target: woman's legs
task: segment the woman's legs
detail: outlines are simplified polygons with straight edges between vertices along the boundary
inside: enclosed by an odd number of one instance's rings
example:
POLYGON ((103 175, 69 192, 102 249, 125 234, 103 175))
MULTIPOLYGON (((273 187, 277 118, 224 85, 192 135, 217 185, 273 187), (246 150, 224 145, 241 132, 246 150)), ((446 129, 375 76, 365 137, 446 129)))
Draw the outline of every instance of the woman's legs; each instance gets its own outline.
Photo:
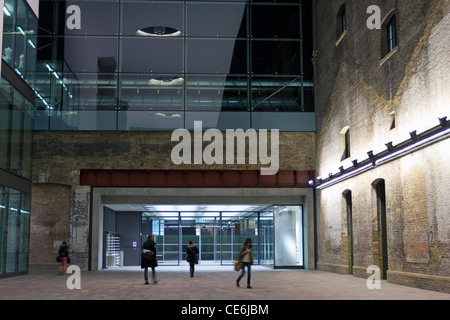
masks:
POLYGON ((144 270, 144 274, 145 284, 148 284, 148 267, 145 267, 144 270))
POLYGON ((251 280, 251 264, 247 262, 245 262, 243 263, 242 272, 236 281, 236 284, 239 288, 239 283, 242 278, 245 274, 245 268, 247 267, 248 274, 247 277, 247 288, 251 288, 250 284, 251 280))
POLYGON ((190 263, 190 277, 194 277, 195 265, 195 263, 190 263))
POLYGON ((62 257, 61 260, 60 273, 64 275, 65 273, 66 275, 67 263, 67 257, 62 257))

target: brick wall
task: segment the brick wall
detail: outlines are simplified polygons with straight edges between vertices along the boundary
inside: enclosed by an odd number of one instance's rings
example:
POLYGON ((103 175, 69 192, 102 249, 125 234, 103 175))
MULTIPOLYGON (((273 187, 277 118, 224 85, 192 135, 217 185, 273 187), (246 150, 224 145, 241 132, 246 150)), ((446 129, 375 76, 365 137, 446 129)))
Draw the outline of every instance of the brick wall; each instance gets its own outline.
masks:
MULTIPOLYGON (((366 160, 368 150, 377 153, 386 149, 385 143, 392 141, 394 145, 410 138, 409 133, 414 130, 420 133, 438 125, 438 118, 450 115, 450 81, 450 2, 441 0, 423 1, 345 1, 347 17, 347 33, 338 41, 336 30, 337 14, 344 1, 317 0, 315 4, 315 30, 317 57, 316 66, 317 174, 326 177, 331 173, 337 173, 340 166, 351 167, 353 159, 366 160), (369 16, 365 11, 373 4, 380 6, 382 20, 394 9, 397 19, 398 47, 387 58, 382 52, 383 30, 368 30, 366 23, 369 16), (345 127, 350 129, 351 158, 342 159, 344 147, 341 133, 345 127), (392 121, 395 117, 395 128, 392 121)), ((336 272, 352 272, 355 276, 367 277, 366 270, 369 265, 380 265, 380 244, 375 190, 371 184, 380 179, 384 179, 386 188, 386 201, 388 262, 387 279, 392 282, 449 292, 450 263, 449 259, 450 235, 450 202, 445 195, 450 193, 449 167, 448 160, 450 143, 448 139, 323 190, 318 194, 319 230, 319 268, 336 272), (353 268, 349 268, 348 233, 346 226, 346 210, 342 193, 347 190, 352 191, 353 211, 353 268)))
MULTIPOLYGON (((171 132, 99 132, 38 131, 33 134, 33 174, 32 221, 30 267, 54 267, 58 244, 64 240, 70 244, 73 262, 84 269, 88 269, 89 236, 90 187, 80 186, 80 169, 181 169, 220 169, 259 170, 261 165, 175 165, 171 158, 171 151, 178 142, 171 142, 171 132), (64 222, 64 229, 60 226, 64 222)), ((280 161, 279 170, 314 170, 315 162, 315 133, 280 133, 279 140, 280 161)))

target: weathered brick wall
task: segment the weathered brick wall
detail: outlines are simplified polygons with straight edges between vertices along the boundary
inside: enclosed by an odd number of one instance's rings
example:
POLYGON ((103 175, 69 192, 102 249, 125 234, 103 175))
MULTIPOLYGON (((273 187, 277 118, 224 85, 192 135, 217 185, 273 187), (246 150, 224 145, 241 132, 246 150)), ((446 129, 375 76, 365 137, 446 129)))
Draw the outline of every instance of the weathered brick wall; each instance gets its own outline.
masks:
POLYGON ((39 206, 33 206, 30 224, 31 225, 30 234, 30 252, 29 257, 30 265, 30 269, 37 268, 55 268, 56 271, 58 267, 56 260, 59 247, 63 241, 70 242, 70 218, 68 214, 71 205, 70 196, 71 193, 70 186, 49 183, 49 184, 32 185, 32 203, 39 203, 39 206))
MULTIPOLYGON (((338 42, 336 27, 337 14, 344 1, 317 0, 315 4, 315 30, 317 57, 316 62, 317 174, 326 177, 331 173, 337 173, 339 166, 350 167, 354 159, 361 161, 368 158, 367 151, 377 153, 386 149, 385 143, 392 141, 394 145, 410 138, 409 133, 414 130, 420 133, 439 124, 438 117, 450 116, 450 21, 450 3, 446 1, 390 1, 345 1, 348 27, 345 36, 338 42), (369 15, 365 12, 370 5, 379 5, 382 19, 394 8, 397 19, 398 47, 388 58, 383 55, 381 46, 382 30, 370 30, 365 26, 369 15), (342 160, 344 147, 341 132, 346 127, 350 130, 351 158, 342 160), (395 128, 391 127, 393 114, 395 114, 395 128)), ((446 197, 450 192, 448 155, 449 143, 448 139, 319 192, 318 199, 319 225, 319 265, 321 269, 339 272, 349 272, 348 261, 349 257, 345 202, 342 195, 345 190, 351 190, 353 203, 353 248, 354 260, 353 275, 365 276, 368 265, 379 264, 378 236, 374 230, 377 226, 376 199, 372 183, 378 179, 385 179, 388 246, 388 281, 431 289, 449 292, 450 201, 446 197)))

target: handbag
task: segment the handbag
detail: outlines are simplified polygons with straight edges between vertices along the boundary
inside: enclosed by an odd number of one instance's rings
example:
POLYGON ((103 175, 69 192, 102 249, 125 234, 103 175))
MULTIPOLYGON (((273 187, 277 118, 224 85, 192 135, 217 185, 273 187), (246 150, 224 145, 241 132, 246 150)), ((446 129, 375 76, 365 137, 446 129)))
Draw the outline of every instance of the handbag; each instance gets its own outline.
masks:
POLYGON ((61 262, 61 257, 59 254, 56 258, 56 262, 61 262))
POLYGON ((195 261, 194 259, 196 265, 197 263, 198 265, 199 259, 199 255, 197 254, 195 254, 195 261))
POLYGON ((148 261, 152 259, 154 255, 154 252, 150 250, 144 249, 143 250, 141 256, 143 260, 148 260, 148 261))
POLYGON ((241 261, 236 261, 238 260, 234 261, 234 267, 235 271, 239 271, 241 270, 243 266, 243 262, 241 261))

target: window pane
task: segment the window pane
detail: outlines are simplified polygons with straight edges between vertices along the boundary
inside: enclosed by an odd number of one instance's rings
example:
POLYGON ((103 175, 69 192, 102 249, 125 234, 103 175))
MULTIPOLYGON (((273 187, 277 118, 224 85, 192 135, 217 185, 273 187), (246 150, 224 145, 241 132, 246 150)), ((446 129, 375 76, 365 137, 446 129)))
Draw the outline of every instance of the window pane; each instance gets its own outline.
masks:
POLYGON ((183 110, 183 105, 184 79, 181 74, 173 75, 126 74, 121 77, 121 91, 120 110, 183 110))
POLYGON ((191 37, 196 36, 225 37, 237 38, 247 36, 246 25, 246 4, 243 3, 239 4, 221 3, 220 2, 211 4, 189 3, 187 5, 187 35, 191 37))
POLYGON ((99 72, 100 63, 101 59, 107 57, 115 60, 117 66, 118 58, 118 42, 116 38, 96 37, 65 37, 64 44, 65 52, 64 50, 65 63, 67 63, 67 68, 73 72, 99 72))
POLYGON ((254 74, 271 74, 294 75, 300 75, 300 42, 284 41, 253 41, 252 46, 252 51, 253 57, 252 66, 254 74))
POLYGON ((177 74, 182 72, 183 54, 183 43, 182 39, 174 38, 149 38, 143 37, 139 38, 135 37, 133 38, 123 38, 121 52, 122 52, 121 67, 121 72, 138 73, 148 73, 177 74))
POLYGON ((292 6, 252 5, 252 29, 251 33, 254 38, 300 38, 300 27, 299 20, 300 6, 292 6))
POLYGON ((19 260, 18 271, 28 271, 28 260, 29 244, 30 222, 30 195, 28 194, 22 193, 21 205, 20 212, 20 224, 19 247, 19 260))
POLYGON ((210 111, 216 111, 225 110, 232 111, 247 110, 247 76, 205 75, 200 75, 198 76, 189 76, 187 80, 187 103, 186 108, 187 110, 210 111))
POLYGON ((246 42, 232 39, 210 39, 206 40, 196 39, 187 40, 187 71, 190 73, 209 73, 215 74, 219 73, 226 74, 242 74, 247 72, 247 65, 246 42))
MULTIPOLYGON (((66 25, 65 30, 65 35, 84 35, 86 34, 91 36, 96 35, 117 35, 119 31, 119 6, 117 2, 107 1, 94 1, 91 0, 87 1, 66 1, 66 8, 72 5, 76 5, 80 8, 81 28, 79 29, 69 29, 66 25)), ((65 15, 67 21, 73 14, 71 13, 65 15)))
POLYGON ((18 252, 18 246, 19 220, 20 196, 20 192, 13 189, 9 189, 9 203, 7 221, 7 228, 6 251, 6 272, 17 272, 16 268, 18 252))
POLYGON ((173 33, 168 32, 167 28, 165 35, 180 36, 183 32, 183 4, 174 2, 154 2, 144 1, 142 2, 123 2, 122 7, 122 36, 134 36, 138 35, 143 36, 150 36, 154 33, 148 31, 148 27, 163 27, 177 30, 173 33))

